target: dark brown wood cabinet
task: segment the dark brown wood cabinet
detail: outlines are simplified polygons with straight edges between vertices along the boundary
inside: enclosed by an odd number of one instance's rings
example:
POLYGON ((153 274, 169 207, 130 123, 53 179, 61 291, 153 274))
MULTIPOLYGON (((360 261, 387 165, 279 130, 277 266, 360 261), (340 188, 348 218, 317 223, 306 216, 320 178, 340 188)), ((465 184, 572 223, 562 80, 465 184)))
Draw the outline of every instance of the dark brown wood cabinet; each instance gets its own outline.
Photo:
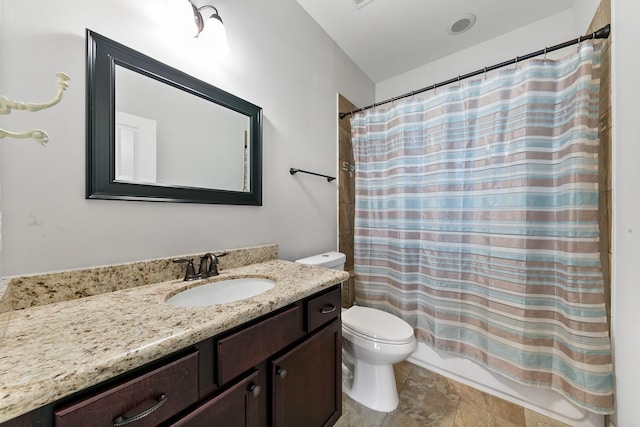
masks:
POLYGON ((139 427, 156 426, 198 401, 198 354, 195 352, 116 386, 63 407, 55 411, 55 426, 60 427, 115 427, 129 425, 139 427))
POLYGON ((219 383, 224 384, 251 368, 257 365, 279 351, 303 337, 305 333, 303 322, 303 308, 298 304, 284 310, 270 317, 215 341, 217 357, 217 368, 219 383))
POLYGON ((124 425, 132 427, 149 426, 182 427, 218 426, 231 427, 320 427, 333 425, 341 415, 341 358, 340 285, 328 289, 220 335, 205 340, 164 359, 53 403, 4 423, 0 427, 33 426, 105 426, 124 425))
POLYGON ((305 341, 271 362, 272 386, 272 425, 276 427, 317 426, 332 426, 341 415, 341 326, 339 321, 334 320, 327 326, 315 333, 305 341))
POLYGON ((260 403, 266 396, 266 383, 261 379, 260 372, 256 371, 239 381, 229 388, 221 392, 203 403, 186 415, 168 425, 172 427, 194 427, 213 426, 236 427, 264 427, 264 417, 260 410, 260 403))

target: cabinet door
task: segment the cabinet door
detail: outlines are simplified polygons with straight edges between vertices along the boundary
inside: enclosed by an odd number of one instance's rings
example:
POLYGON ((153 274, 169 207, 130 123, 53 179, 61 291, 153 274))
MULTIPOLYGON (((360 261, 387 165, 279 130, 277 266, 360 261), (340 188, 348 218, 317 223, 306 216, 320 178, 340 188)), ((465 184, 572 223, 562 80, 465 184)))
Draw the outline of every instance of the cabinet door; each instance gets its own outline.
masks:
POLYGON ((261 427, 266 425, 266 418, 260 409, 262 399, 266 399, 264 376, 257 371, 221 393, 206 401, 184 417, 170 424, 171 427, 198 427, 209 426, 232 427, 261 427))
POLYGON ((311 336, 305 341, 271 363, 272 387, 273 425, 277 427, 320 427, 333 425, 341 415, 341 323, 336 319, 327 326, 311 336))

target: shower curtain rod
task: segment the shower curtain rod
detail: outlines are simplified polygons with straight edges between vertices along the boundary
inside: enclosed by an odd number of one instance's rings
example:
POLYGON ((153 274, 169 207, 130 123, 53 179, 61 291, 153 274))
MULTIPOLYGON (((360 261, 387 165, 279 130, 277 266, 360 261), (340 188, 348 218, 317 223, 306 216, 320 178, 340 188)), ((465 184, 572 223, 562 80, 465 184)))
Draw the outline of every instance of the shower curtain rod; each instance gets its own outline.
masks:
POLYGON ((607 39, 610 34, 610 24, 606 25, 589 35, 585 35, 560 44, 521 56, 518 56, 513 59, 490 66, 462 75, 416 90, 379 102, 357 109, 346 112, 339 112, 339 118, 341 119, 358 112, 364 111, 385 104, 392 102, 444 86, 491 71, 529 59, 544 54, 568 47, 577 44, 581 43, 586 40, 597 39, 607 39))

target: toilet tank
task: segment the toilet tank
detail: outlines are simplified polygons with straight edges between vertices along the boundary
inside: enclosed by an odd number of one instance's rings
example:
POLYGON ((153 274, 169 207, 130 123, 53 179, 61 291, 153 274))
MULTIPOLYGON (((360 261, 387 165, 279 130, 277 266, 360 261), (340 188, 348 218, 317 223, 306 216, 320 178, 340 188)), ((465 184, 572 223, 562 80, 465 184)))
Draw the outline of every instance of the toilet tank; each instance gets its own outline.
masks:
POLYGON ((295 262, 303 264, 310 265, 327 268, 340 270, 344 270, 344 267, 346 258, 345 254, 338 252, 332 251, 300 259, 295 261, 295 262))

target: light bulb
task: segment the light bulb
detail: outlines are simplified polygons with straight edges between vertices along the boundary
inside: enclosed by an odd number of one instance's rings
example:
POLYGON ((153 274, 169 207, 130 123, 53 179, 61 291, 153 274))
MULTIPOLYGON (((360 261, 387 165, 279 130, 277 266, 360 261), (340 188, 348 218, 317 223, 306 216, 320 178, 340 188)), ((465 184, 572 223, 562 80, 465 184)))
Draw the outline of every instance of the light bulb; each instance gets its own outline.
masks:
POLYGON ((223 54, 227 53, 229 49, 226 35, 226 31, 222 21, 215 16, 206 17, 208 13, 205 10, 203 18, 204 22, 204 28, 196 37, 203 43, 208 45, 218 53, 223 54))

